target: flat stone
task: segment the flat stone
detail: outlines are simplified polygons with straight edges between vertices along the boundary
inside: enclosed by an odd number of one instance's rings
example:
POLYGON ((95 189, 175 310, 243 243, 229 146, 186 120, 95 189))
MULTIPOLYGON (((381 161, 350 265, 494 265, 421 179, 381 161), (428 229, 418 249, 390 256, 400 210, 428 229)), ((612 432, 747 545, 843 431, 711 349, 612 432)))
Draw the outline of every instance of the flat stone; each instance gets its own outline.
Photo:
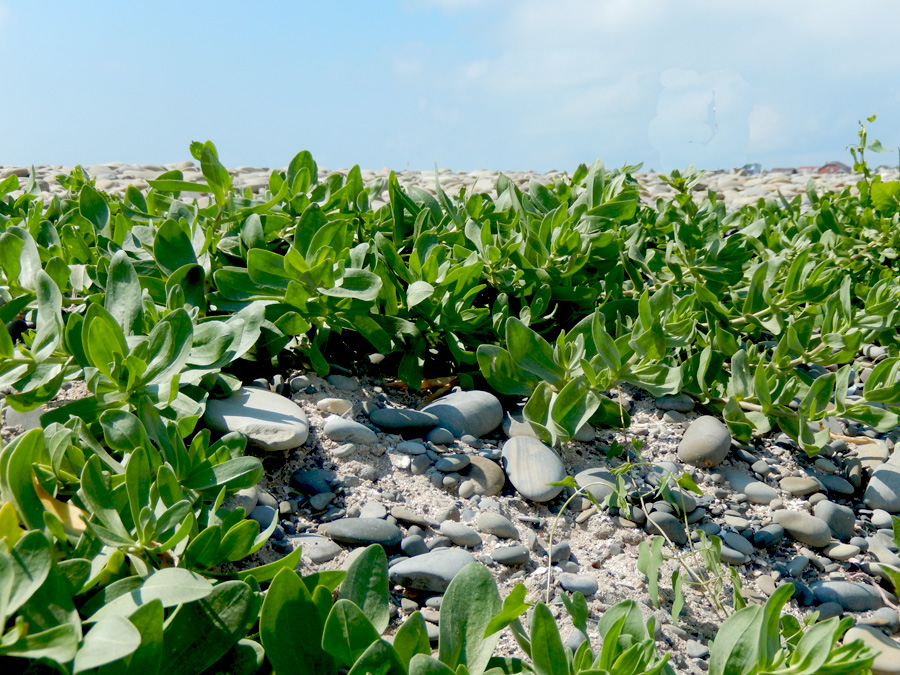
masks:
POLYGON ((817 503, 814 508, 814 515, 827 523, 834 537, 842 541, 848 541, 853 535, 856 519, 855 514, 851 508, 837 504, 828 500, 824 500, 817 503))
POLYGON ((327 492, 321 492, 311 496, 309 502, 314 511, 322 511, 327 508, 331 501, 336 497, 335 493, 329 491, 327 492))
POLYGON ((856 625, 848 630, 843 639, 843 645, 856 640, 860 640, 875 651, 880 653, 875 658, 871 667, 872 675, 900 675, 900 643, 887 636, 881 631, 870 626, 856 625))
POLYGON ((592 576, 584 574, 563 573, 558 576, 558 583, 567 591, 571 593, 579 592, 586 597, 594 595, 597 591, 599 587, 597 580, 592 576))
POLYGON ((774 578, 766 573, 756 579, 757 585, 761 592, 770 597, 777 589, 777 585, 774 578))
POLYGON ((481 536, 473 529, 461 523, 450 520, 446 520, 440 524, 440 532, 458 546, 463 546, 473 548, 480 546, 482 542, 481 536))
POLYGON ((361 518, 370 518, 383 519, 387 516, 387 511, 384 505, 378 502, 368 501, 362 505, 359 516, 361 518))
POLYGON ((737 551, 747 556, 754 554, 754 545, 743 536, 732 532, 727 532, 721 535, 720 535, 724 544, 737 551))
POLYGON ((746 473, 730 467, 721 467, 720 470, 722 474, 735 491, 745 494, 751 503, 768 505, 772 500, 778 497, 778 492, 770 486, 758 480, 746 473))
POLYGON ((325 469, 311 469, 307 470, 297 470, 291 475, 290 482, 291 486, 300 493, 311 494, 330 491, 330 483, 335 480, 336 476, 332 471, 325 469))
POLYGON ((814 478, 807 476, 798 477, 796 476, 788 476, 779 481, 780 488, 794 496, 804 496, 823 490, 822 484, 814 478))
POLYGON ((425 407, 422 411, 437 416, 439 425, 451 431, 457 439, 464 434, 480 437, 494 430, 501 424, 503 417, 502 405, 496 396, 488 392, 475 390, 471 391, 457 391, 441 398, 425 407))
POLYGON ((390 515, 399 521, 425 527, 431 526, 434 522, 427 518, 411 511, 405 507, 399 506, 395 506, 390 511, 390 515))
POLYGON ((440 421, 435 415, 425 412, 402 408, 376 408, 369 413, 369 418, 372 423, 382 429, 388 431, 417 428, 429 428, 437 425, 440 421))
POLYGON ((870 509, 881 509, 892 514, 900 514, 900 467, 882 463, 873 473, 864 494, 863 500, 870 509))
POLYGON ((818 479, 829 492, 844 495, 851 495, 855 493, 855 487, 847 480, 839 475, 822 475, 818 479))
POLYGON ((847 543, 833 543, 823 547, 823 554, 829 558, 836 561, 846 561, 860 554, 860 547, 847 543))
POLYGON ((353 406, 352 402, 346 399, 336 398, 325 398, 320 400, 316 403, 316 407, 320 410, 338 415, 344 415, 352 410, 353 406))
POLYGON ((410 535, 401 539, 400 547, 404 554, 410 557, 427 554, 429 550, 422 536, 418 535, 410 535))
POLYGON ((267 451, 283 451, 301 447, 308 440, 309 424, 307 416, 301 407, 289 399, 269 391, 253 387, 241 387, 234 395, 221 399, 208 399, 203 421, 211 428, 224 433, 237 432, 244 434, 251 443, 267 451))
POLYGON ((694 407, 694 401, 689 395, 682 393, 672 395, 665 395, 657 398, 655 402, 658 409, 666 411, 671 410, 683 413, 692 411, 694 407))
POLYGON ((575 475, 574 479, 578 486, 584 489, 593 496, 596 501, 602 504, 606 498, 615 491, 616 479, 612 473, 603 468, 598 467, 584 470, 575 475))
POLYGON ((818 603, 831 602, 837 602, 846 611, 860 612, 877 609, 884 605, 882 597, 874 587, 867 584, 841 581, 817 580, 808 585, 818 603))
POLYGON ((332 374, 327 377, 326 380, 329 384, 339 390, 349 392, 353 392, 359 390, 359 383, 357 378, 336 374, 332 374))
POLYGON ((302 548, 302 554, 310 559, 313 563, 318 564, 324 563, 333 559, 339 555, 343 549, 331 539, 317 535, 303 534, 295 537, 291 537, 291 541, 299 544, 302 548))
POLYGON ((513 546, 498 548, 491 552, 491 558, 499 564, 510 566, 514 566, 527 563, 530 559, 530 554, 528 549, 522 545, 515 545, 513 546))
POLYGON ((457 573, 467 565, 475 561, 474 556, 466 550, 454 548, 441 548, 402 561, 389 568, 389 578, 392 583, 411 589, 437 593, 443 593, 457 573))
POLYGON ((277 519, 277 511, 270 506, 259 504, 249 513, 249 518, 257 522, 262 529, 268 528, 271 525, 272 521, 277 519))
POLYGON ((454 442, 455 438, 454 433, 448 429, 439 426, 430 430, 426 436, 426 440, 436 445, 448 445, 454 442))
POLYGON ((507 475, 511 483, 524 498, 537 502, 546 502, 555 497, 562 491, 562 487, 547 484, 563 480, 567 473, 557 453, 537 439, 524 436, 517 436, 506 441, 501 454, 507 475))
POLYGON ((506 475, 501 467, 494 461, 479 455, 472 455, 470 459, 470 463, 464 473, 467 478, 475 483, 475 493, 484 496, 494 496, 501 492, 506 481, 506 475))
POLYGON ((746 555, 728 546, 723 544, 721 548, 721 561, 727 564, 738 566, 745 564, 751 559, 746 555))
POLYGON ((728 455, 732 440, 731 435, 726 425, 716 418, 711 416, 701 416, 688 427, 678 447, 678 457, 684 462, 693 466, 708 468, 719 465, 728 455))
POLYGON ((644 527, 645 531, 652 535, 663 534, 669 538, 674 544, 681 546, 687 543, 687 536, 683 525, 679 519, 670 514, 659 511, 654 511, 647 515, 647 520, 644 527))
POLYGON ((478 515, 476 522, 477 526, 482 532, 506 539, 519 539, 518 531, 510 520, 504 516, 498 513, 490 511, 484 511, 478 515))
POLYGON ((831 540, 832 536, 831 531, 827 523, 821 519, 808 514, 791 510, 783 509, 773 513, 774 522, 784 527, 785 531, 795 539, 810 546, 819 548, 827 545, 831 540))
POLYGON ((464 454, 450 454, 441 456, 434 465, 436 470, 444 473, 459 472, 466 468, 470 464, 471 456, 464 454))
POLYGON ((402 533, 399 527, 385 520, 370 518, 344 518, 328 523, 325 528, 325 534, 332 539, 343 543, 359 545, 380 544, 385 547, 396 546, 402 540, 402 533))
POLYGON ((378 437, 376 433, 361 423, 335 415, 331 415, 325 422, 323 429, 324 435, 331 440, 341 443, 368 444, 377 443, 378 437))
MULTIPOLYGON (((551 564, 558 564, 568 560, 571 555, 571 548, 569 542, 555 542, 549 552, 549 559, 551 564)), ((543 550, 543 554, 547 556, 546 543, 541 543, 540 545, 543 550)))

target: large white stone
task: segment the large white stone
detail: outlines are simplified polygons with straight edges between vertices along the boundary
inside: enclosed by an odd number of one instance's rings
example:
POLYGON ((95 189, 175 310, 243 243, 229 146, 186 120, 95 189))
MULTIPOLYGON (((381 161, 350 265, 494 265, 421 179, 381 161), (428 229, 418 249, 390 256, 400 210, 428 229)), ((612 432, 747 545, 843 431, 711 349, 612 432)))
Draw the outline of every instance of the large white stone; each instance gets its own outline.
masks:
POLYGON ((284 451, 302 446, 308 437, 309 423, 306 414, 297 404, 286 398, 275 393, 260 388, 250 387, 242 387, 238 392, 224 399, 209 399, 204 419, 209 427, 225 433, 235 431, 244 434, 249 441, 267 451, 284 451))

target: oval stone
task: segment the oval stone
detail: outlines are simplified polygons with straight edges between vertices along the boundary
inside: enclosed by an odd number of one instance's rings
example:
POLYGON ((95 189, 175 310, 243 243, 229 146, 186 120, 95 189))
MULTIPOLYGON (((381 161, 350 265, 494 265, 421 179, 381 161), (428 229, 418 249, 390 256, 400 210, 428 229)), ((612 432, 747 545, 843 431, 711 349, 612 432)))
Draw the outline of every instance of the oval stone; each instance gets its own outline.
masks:
POLYGON ((396 546, 402 540, 402 533, 399 527, 385 520, 370 518, 343 518, 327 524, 325 530, 325 534, 332 539, 339 542, 357 545, 380 544, 385 547, 396 546))
POLYGON ((795 539, 810 546, 820 548, 829 544, 832 538, 832 533, 827 523, 821 519, 805 513, 786 509, 782 509, 774 512, 773 521, 781 526, 795 539))
POLYGON ((562 490, 562 486, 552 486, 548 483, 564 480, 567 473, 558 455, 539 440, 525 436, 516 436, 505 442, 501 454, 509 480, 518 492, 527 499, 538 502, 546 502, 557 496, 562 490))
POLYGON ((391 582, 412 589, 438 593, 443 593, 457 573, 470 563, 476 562, 474 556, 465 550, 454 548, 442 548, 404 560, 389 568, 389 578, 391 582))
POLYGON ((713 416, 702 416, 695 420, 686 431, 678 448, 678 457, 686 463, 697 467, 708 468, 718 465, 726 458, 730 449, 732 438, 726 425, 713 416))
POLYGON ((297 448, 303 445, 308 438, 309 428, 308 418, 302 408, 289 399, 270 391, 254 387, 241 387, 237 392, 223 399, 208 399, 204 420, 209 427, 223 433, 236 432, 244 434, 251 443, 267 451, 282 451, 297 448))
POLYGON ((491 432, 501 424, 503 417, 502 405, 496 396, 488 392, 476 390, 470 391, 457 391, 441 398, 423 408, 422 412, 428 413, 438 418, 439 425, 449 430, 457 438, 465 434, 479 437, 491 432))

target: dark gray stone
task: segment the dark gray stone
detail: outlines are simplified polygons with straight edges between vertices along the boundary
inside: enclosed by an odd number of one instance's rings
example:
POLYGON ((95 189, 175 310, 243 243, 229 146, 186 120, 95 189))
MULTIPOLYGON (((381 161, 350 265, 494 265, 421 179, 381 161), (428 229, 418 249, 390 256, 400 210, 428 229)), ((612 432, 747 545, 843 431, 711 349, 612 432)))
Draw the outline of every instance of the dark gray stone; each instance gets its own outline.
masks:
POLYGON ((819 580, 812 582, 809 586, 817 602, 821 603, 830 602, 837 602, 844 610, 858 612, 873 610, 884 606, 882 597, 875 588, 867 584, 844 581, 835 581, 819 580))
POLYGON ((324 435, 331 440, 341 443, 350 443, 366 445, 376 443, 378 439, 377 434, 372 430, 358 422, 335 415, 331 415, 325 422, 323 429, 324 435))
POLYGON ((834 537, 842 541, 848 541, 853 535, 856 517, 852 509, 848 507, 837 504, 828 500, 817 502, 814 508, 814 515, 826 522, 833 533, 834 537))
POLYGON ((443 593, 457 573, 467 565, 475 561, 474 555, 464 550, 455 548, 442 548, 433 550, 428 553, 410 558, 394 565, 389 571, 390 581, 410 589, 439 593, 443 593))
POLYGON ((393 524, 381 519, 351 518, 343 518, 327 524, 325 534, 330 538, 343 543, 359 545, 380 544, 386 547, 395 546, 400 543, 402 536, 400 528, 393 524))
POLYGON ((659 511, 655 511, 648 514, 644 529, 650 534, 654 535, 659 534, 663 534, 669 538, 673 543, 680 546, 687 543, 687 536, 683 525, 679 519, 670 514, 659 511))
POLYGON ((369 420, 381 429, 389 431, 416 428, 428 428, 436 426, 439 422, 438 418, 434 415, 426 412, 400 408, 377 408, 369 413, 369 420))
POLYGON ((465 434, 479 437, 491 432, 501 424, 503 417, 503 410, 500 401, 490 392, 476 391, 456 391, 426 406, 422 411, 435 415, 438 419, 441 426, 451 431, 457 438, 465 434))
POLYGON ((526 563, 530 560, 530 555, 528 549, 522 545, 513 546, 498 548, 491 552, 491 558, 497 563, 508 566, 514 566, 526 563))

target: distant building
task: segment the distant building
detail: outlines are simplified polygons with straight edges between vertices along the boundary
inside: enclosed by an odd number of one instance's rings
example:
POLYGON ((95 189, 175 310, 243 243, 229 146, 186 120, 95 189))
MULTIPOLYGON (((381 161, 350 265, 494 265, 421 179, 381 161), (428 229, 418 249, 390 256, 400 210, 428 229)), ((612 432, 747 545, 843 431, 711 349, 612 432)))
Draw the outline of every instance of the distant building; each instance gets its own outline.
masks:
POLYGON ((822 166, 817 169, 817 173, 824 174, 851 173, 850 167, 841 162, 833 161, 822 166))
POLYGON ((774 168, 769 171, 773 173, 796 174, 799 170, 795 168, 774 168))

